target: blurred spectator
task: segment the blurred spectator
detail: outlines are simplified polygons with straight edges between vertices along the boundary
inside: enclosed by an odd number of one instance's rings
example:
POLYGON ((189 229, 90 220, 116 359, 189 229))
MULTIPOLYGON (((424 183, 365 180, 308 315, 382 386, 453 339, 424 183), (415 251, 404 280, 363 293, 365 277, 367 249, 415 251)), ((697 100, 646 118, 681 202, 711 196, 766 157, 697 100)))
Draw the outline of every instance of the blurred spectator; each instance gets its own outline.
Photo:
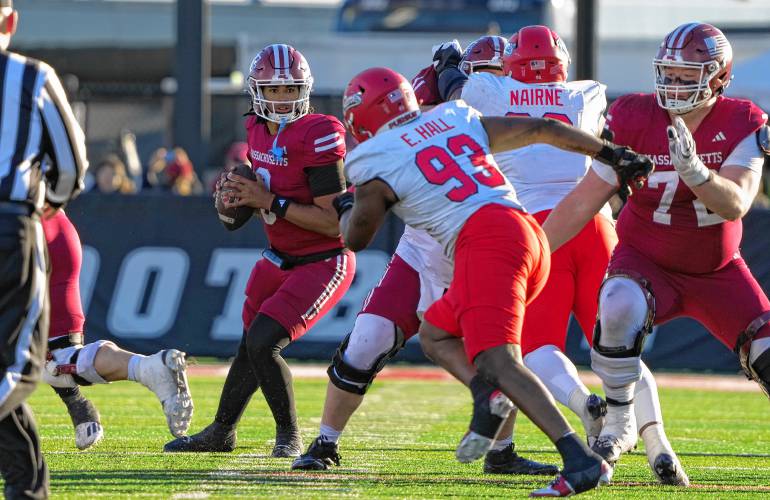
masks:
POLYGON ((136 192, 136 187, 133 181, 127 176, 126 169, 124 164, 116 154, 110 154, 99 162, 95 170, 96 185, 97 189, 100 193, 109 194, 115 193, 124 194, 132 194, 136 192))
POLYGON ((186 152, 183 148, 177 147, 170 151, 166 155, 166 165, 164 171, 165 177, 167 184, 174 193, 179 195, 186 196, 194 194, 201 194, 203 190, 200 182, 195 172, 193 165, 186 152))
POLYGON ((162 147, 155 150, 149 159, 145 176, 145 182, 144 187, 152 189, 154 188, 161 189, 165 188, 165 180, 163 177, 163 172, 166 166, 166 159, 168 152, 167 148, 162 147))

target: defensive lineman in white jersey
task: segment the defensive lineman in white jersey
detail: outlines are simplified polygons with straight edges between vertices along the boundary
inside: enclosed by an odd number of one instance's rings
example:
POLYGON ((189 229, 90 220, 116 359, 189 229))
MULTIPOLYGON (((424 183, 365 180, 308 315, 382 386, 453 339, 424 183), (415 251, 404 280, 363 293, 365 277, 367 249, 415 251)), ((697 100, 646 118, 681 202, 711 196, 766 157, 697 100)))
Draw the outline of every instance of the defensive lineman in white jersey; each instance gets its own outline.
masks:
POLYGON ((537 222, 521 210, 510 185, 496 166, 489 151, 504 151, 535 142, 544 142, 600 158, 618 168, 620 178, 645 177, 652 169, 651 162, 627 149, 605 143, 590 135, 552 120, 520 118, 483 118, 461 102, 445 104, 421 116, 411 85, 401 75, 385 68, 374 68, 357 75, 349 84, 343 100, 346 128, 362 144, 348 157, 346 170, 349 178, 356 184, 355 205, 346 196, 336 201, 346 245, 353 250, 366 248, 390 208, 412 227, 424 229, 441 243, 447 256, 454 259, 455 270, 448 292, 429 308, 419 332, 425 353, 470 386, 474 399, 474 414, 469 431, 458 446, 458 457, 478 458, 488 449, 492 439, 474 432, 496 411, 501 391, 511 399, 554 441, 566 464, 561 476, 537 495, 563 496, 593 488, 602 480, 608 480, 609 468, 594 457, 571 429, 538 379, 523 366, 517 343, 525 304, 535 296, 548 275, 549 254, 537 222))
MULTIPOLYGON (((580 416, 591 445, 601 430, 607 405, 598 396, 592 395, 580 380, 573 364, 564 354, 569 316, 574 313, 590 345, 598 306, 597 299, 612 250, 617 242, 609 205, 605 206, 576 238, 553 255, 551 274, 544 290, 528 307, 522 332, 522 351, 526 365, 544 382, 556 399, 580 416)), ((475 72, 453 92, 487 116, 535 116, 556 119, 576 126, 598 136, 603 128, 603 114, 606 107, 605 86, 593 80, 567 82, 569 56, 558 35, 545 26, 530 26, 521 29, 506 46, 503 58, 503 76, 486 72, 475 72)), ((519 149, 496 154, 495 159, 506 177, 512 182, 523 205, 542 224, 550 212, 583 178, 591 164, 590 158, 541 144, 535 144, 519 149)), ((667 484, 687 485, 688 481, 665 435, 655 381, 645 365, 642 380, 637 386, 636 401, 637 430, 645 439, 649 463, 657 478, 667 484), (675 461, 678 474, 662 474, 654 464, 660 453, 666 453, 675 461), (641 433, 654 427, 658 431, 641 433)))

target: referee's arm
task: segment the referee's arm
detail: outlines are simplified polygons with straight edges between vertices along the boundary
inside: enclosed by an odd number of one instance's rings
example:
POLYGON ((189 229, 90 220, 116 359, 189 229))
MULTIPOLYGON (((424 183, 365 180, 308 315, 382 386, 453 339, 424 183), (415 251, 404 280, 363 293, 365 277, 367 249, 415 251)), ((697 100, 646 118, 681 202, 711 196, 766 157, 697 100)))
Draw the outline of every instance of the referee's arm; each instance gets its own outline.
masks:
POLYGON ((83 188, 83 179, 88 166, 85 144, 85 136, 75 118, 62 86, 54 70, 46 64, 42 64, 41 68, 45 82, 41 90, 40 103, 44 140, 44 152, 50 159, 50 170, 47 174, 49 184, 46 199, 51 206, 58 207, 77 196, 83 188))

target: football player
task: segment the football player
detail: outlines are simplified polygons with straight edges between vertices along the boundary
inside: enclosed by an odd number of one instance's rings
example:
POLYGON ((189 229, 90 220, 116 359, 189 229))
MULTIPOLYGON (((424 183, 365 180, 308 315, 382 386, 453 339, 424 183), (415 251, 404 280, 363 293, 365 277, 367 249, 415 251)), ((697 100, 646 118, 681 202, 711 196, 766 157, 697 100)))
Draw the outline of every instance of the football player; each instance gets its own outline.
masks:
MULTIPOLYGON (((655 160, 656 170, 622 210, 617 225, 619 241, 610 260, 608 275, 599 294, 599 314, 591 351, 592 367, 603 382, 608 404, 605 424, 593 448, 611 463, 635 444, 635 390, 642 373, 641 355, 644 339, 654 326, 683 315, 694 318, 727 347, 735 351, 747 376, 757 382, 765 393, 770 393, 770 303, 740 254, 741 222, 758 190, 763 159, 762 137, 767 137, 767 115, 751 102, 723 96, 732 76, 732 47, 722 32, 709 24, 689 23, 676 28, 665 37, 654 60, 655 93, 625 95, 613 103, 607 115, 607 126, 619 143, 628 145, 655 160)), ((618 187, 611 171, 596 163, 575 189, 553 211, 544 225, 553 249, 559 248, 585 225, 618 187)), ((642 432, 654 434, 645 444, 654 446, 656 473, 673 475, 681 473, 660 426, 654 425, 642 432)))
POLYGON ((272 457, 295 457, 302 452, 302 443, 298 425, 290 369, 281 355, 282 349, 303 335, 340 300, 351 284, 355 270, 355 255, 344 247, 332 201, 346 189, 342 163, 345 155, 345 129, 334 116, 311 113, 310 101, 313 79, 308 63, 300 52, 287 44, 273 44, 262 49, 253 60, 248 78, 248 88, 251 95, 252 112, 246 121, 250 163, 256 174, 254 182, 230 172, 218 185, 218 191, 227 190, 226 207, 249 206, 262 218, 270 247, 256 263, 246 287, 243 311, 243 337, 225 382, 214 422, 197 434, 167 443, 164 451, 232 451, 236 444, 236 427, 252 395, 260 387, 276 423, 276 438, 272 457))
POLYGON ((75 429, 75 445, 81 450, 89 448, 101 440, 104 434, 97 408, 78 390, 81 385, 103 384, 121 380, 129 380, 141 383, 155 393, 162 405, 170 432, 175 436, 182 436, 188 430, 193 411, 193 403, 186 378, 186 362, 184 353, 174 349, 163 350, 149 357, 126 351, 109 341, 102 340, 84 344, 84 314, 80 298, 79 279, 82 262, 82 247, 77 231, 62 209, 42 219, 51 267, 49 286, 50 306, 50 330, 48 344, 49 353, 42 379, 50 384, 66 405, 75 429))
MULTIPOLYGON (((556 399, 580 416, 590 445, 596 440, 602 427, 606 404, 583 384, 574 365, 564 354, 569 316, 573 312, 590 346, 598 307, 598 295, 612 251, 617 241, 610 206, 606 203, 569 243, 553 253, 549 279, 543 291, 528 307, 522 331, 522 351, 525 363, 543 382, 556 399)), ((505 45, 501 58, 503 65, 502 71, 479 64, 474 66, 466 63, 467 55, 459 60, 450 43, 437 52, 439 62, 436 89, 459 96, 486 116, 537 116, 555 119, 574 125, 594 135, 599 135, 603 126, 606 103, 605 86, 593 80, 568 82, 569 54, 560 37, 546 26, 528 26, 515 33, 505 45), (476 70, 475 74, 466 79, 469 70, 476 70)), ((555 206, 585 175, 591 163, 587 157, 542 144, 534 144, 517 150, 499 153, 495 157, 502 171, 514 186, 525 208, 542 224, 555 206)), ((642 377, 637 389, 636 420, 639 432, 645 439, 649 464, 662 483, 687 485, 687 477, 680 466, 676 464, 677 474, 656 467, 655 462, 679 463, 665 436, 656 385, 649 370, 642 363, 642 377), (663 442, 667 456, 663 459, 658 442, 663 442), (657 432, 651 432, 651 426, 657 426, 657 432)))
MULTIPOLYGON (((425 231, 406 226, 393 257, 380 281, 367 298, 351 332, 341 344, 328 369, 329 382, 318 436, 304 453, 293 462, 292 469, 309 470, 324 470, 333 464, 340 465, 338 442, 347 423, 359 406, 378 373, 403 347, 406 341, 417 333, 422 315, 429 305, 441 296, 451 280, 452 264, 443 254, 441 246, 425 231)), ((485 457, 484 471, 489 473, 554 475, 559 471, 556 466, 532 461, 516 454, 509 427, 502 430, 485 457)), ((469 66, 479 66, 485 61, 485 67, 496 65, 502 70, 502 50, 505 39, 498 37, 485 37, 466 51, 462 61, 469 66), (491 47, 492 56, 488 54, 489 50, 477 50, 473 46, 491 47), (498 47, 496 55, 493 47, 498 47)), ((435 86, 434 79, 420 83, 419 76, 414 79, 418 98, 424 90, 435 86)), ((438 104, 438 100, 425 100, 423 104, 438 104)))
MULTIPOLYGON (((390 208, 408 225, 425 230, 441 244, 446 255, 454 262, 453 278, 448 291, 428 308, 419 333, 425 353, 471 387, 474 398, 474 420, 485 418, 504 404, 499 396, 502 391, 548 435, 562 455, 566 468, 550 485, 534 494, 563 496, 590 489, 609 479, 610 466, 592 454, 569 426, 540 382, 522 363, 518 343, 524 307, 540 291, 546 279, 550 260, 545 237, 535 219, 523 212, 512 187, 499 170, 490 154, 540 141, 601 158, 627 173, 642 177, 652 169, 650 160, 556 121, 531 118, 506 118, 484 117, 460 101, 443 104, 422 115, 410 83, 399 74, 386 68, 371 68, 352 78, 342 99, 346 128, 361 144, 349 155, 346 173, 356 186, 355 202, 338 200, 337 206, 346 245, 354 251, 367 247, 390 208)), ((470 431, 460 443, 458 458, 479 458, 488 448, 492 441, 470 431)))

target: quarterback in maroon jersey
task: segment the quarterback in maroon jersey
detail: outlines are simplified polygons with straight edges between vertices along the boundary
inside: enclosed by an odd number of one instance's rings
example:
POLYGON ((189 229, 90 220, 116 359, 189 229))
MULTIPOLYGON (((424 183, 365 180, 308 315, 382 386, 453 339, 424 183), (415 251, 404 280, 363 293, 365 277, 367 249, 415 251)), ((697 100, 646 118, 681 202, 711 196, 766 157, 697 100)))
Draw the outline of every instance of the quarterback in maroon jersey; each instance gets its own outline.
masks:
POLYGON ((306 332, 338 302, 350 286, 355 272, 355 255, 344 248, 333 200, 345 190, 343 163, 345 152, 345 129, 333 116, 311 113, 309 101, 313 80, 308 63, 299 51, 286 44, 273 44, 262 49, 252 62, 248 79, 253 111, 246 120, 250 163, 257 177, 254 181, 229 173, 217 188, 232 190, 235 195, 229 206, 249 206, 262 218, 270 247, 255 265, 246 286, 243 313, 243 338, 227 377, 213 423, 197 434, 167 443, 165 451, 231 451, 235 446, 237 424, 253 393, 260 387, 276 422, 276 442, 272 453, 273 457, 291 457, 301 454, 302 444, 297 421, 290 369, 281 356, 281 350, 306 332))
MULTIPOLYGON (((608 407, 605 425, 593 449, 613 463, 635 444, 633 389, 640 376, 640 358, 644 339, 653 326, 684 315, 700 321, 718 340, 738 354, 744 371, 770 396, 770 303, 739 253, 742 220, 758 190, 764 153, 758 141, 766 127, 767 115, 751 102, 723 96, 731 78, 732 48, 723 33, 709 24, 689 23, 678 27, 664 38, 655 60, 655 93, 623 96, 610 107, 606 122, 616 141, 652 158, 657 167, 645 186, 633 195, 620 215, 617 227, 619 242, 610 261, 607 278, 601 290, 599 311, 591 356, 593 369, 603 381, 608 407)), ((616 181, 596 163, 590 173, 553 212, 544 226, 553 250, 565 242, 607 199, 616 181)), ((662 433, 659 439, 644 439, 659 448, 648 456, 657 474, 681 485, 682 471, 662 433)), ((651 425, 641 433, 660 433, 660 426, 651 425)))
POLYGON ((84 325, 85 319, 80 297, 79 278, 82 262, 82 248, 76 228, 62 210, 41 219, 47 243, 51 269, 49 285, 50 313, 49 353, 42 379, 51 385, 66 405, 75 429, 75 442, 78 449, 87 449, 104 438, 99 413, 91 402, 83 396, 79 389, 81 385, 101 384, 122 380, 131 380, 141 383, 154 392, 161 401, 170 431, 175 436, 185 435, 192 417, 193 405, 187 384, 185 354, 175 349, 163 350, 151 356, 144 356, 121 349, 112 342, 100 340, 84 345, 84 325))

